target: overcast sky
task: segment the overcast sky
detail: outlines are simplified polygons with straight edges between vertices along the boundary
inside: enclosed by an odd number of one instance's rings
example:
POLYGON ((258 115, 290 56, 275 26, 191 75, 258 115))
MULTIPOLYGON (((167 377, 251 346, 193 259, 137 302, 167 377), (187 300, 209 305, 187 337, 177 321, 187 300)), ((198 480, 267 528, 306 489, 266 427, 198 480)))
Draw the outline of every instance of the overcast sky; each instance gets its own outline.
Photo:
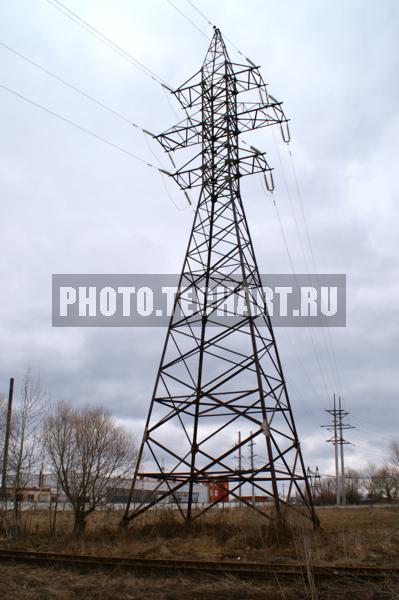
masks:
MULTIPOLYGON (((397 169, 399 129, 398 48, 399 6, 396 0, 358 1, 197 0, 197 5, 241 51, 260 67, 273 95, 284 101, 286 115, 291 119, 292 149, 318 272, 347 274, 347 328, 331 330, 336 366, 327 351, 324 332, 313 330, 317 356, 307 329, 275 330, 307 465, 319 465, 321 472, 333 472, 332 450, 320 425, 327 422, 333 392, 343 395, 350 422, 358 428, 348 433, 347 465, 355 467, 384 460, 390 440, 398 440, 399 254, 399 213, 397 169)), ((6 392, 10 375, 19 383, 28 363, 39 372, 50 396, 80 404, 103 405, 140 437, 148 408, 165 329, 68 329, 51 327, 51 274, 56 273, 172 273, 180 271, 193 214, 173 182, 167 182, 167 193, 157 172, 113 148, 43 112, 0 88, 0 269, 1 277, 0 330, 1 340, 0 391, 6 392)), ((161 86, 74 23, 45 0, 3 0, 0 10, 0 41, 155 133, 175 124, 180 108, 161 86)), ((173 0, 205 33, 204 37, 165 0, 65 0, 65 4, 145 64, 175 88, 200 68, 213 31, 185 0, 173 0)), ((160 148, 147 146, 143 135, 130 125, 63 86, 0 45, 0 83, 150 161, 168 164, 160 148)), ((243 197, 260 268, 263 273, 289 273, 290 266, 273 205, 256 180, 243 182, 243 197)), ((310 255, 286 146, 263 130, 251 139, 267 151, 269 164, 275 168, 276 199, 297 273, 307 272, 287 191, 288 187, 308 264, 310 255)), ((229 43, 232 60, 243 61, 229 43)))

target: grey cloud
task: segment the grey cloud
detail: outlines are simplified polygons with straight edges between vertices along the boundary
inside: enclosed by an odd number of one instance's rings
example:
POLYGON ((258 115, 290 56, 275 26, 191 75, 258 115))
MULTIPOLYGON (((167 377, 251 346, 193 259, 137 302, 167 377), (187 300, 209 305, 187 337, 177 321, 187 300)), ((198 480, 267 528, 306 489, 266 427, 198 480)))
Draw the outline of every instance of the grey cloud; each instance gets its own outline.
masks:
MULTIPOLYGON (((348 452, 349 464, 362 464, 385 453, 388 440, 396 436, 398 384, 396 380, 398 336, 398 185, 396 179, 397 141, 399 137, 397 65, 399 55, 397 33, 399 7, 396 2, 335 2, 332 6, 314 1, 277 3, 204 0, 200 5, 247 56, 259 63, 274 95, 284 100, 287 113, 292 119, 293 151, 319 272, 345 272, 348 276, 348 328, 332 332, 345 402, 362 432, 349 433, 359 444, 348 452)), ((0 90, 1 111, 0 172, 0 270, 3 284, 0 317, 2 352, 0 375, 3 390, 10 375, 20 378, 27 363, 39 369, 52 397, 69 399, 76 403, 102 404, 136 430, 145 417, 165 333, 161 330, 52 330, 51 325, 51 274, 59 272, 174 272, 180 270, 192 219, 192 210, 176 210, 156 172, 0 90)), ((84 33, 47 4, 24 1, 4 5, 0 39, 157 133, 177 121, 160 86, 84 33)), ((179 85, 201 66, 208 42, 164 2, 132 3, 124 0, 111 9, 108 2, 70 0, 69 6, 141 58, 172 85, 179 85)), ((154 163, 155 159, 138 131, 77 96, 0 48, 1 82, 15 89, 154 163)), ((326 420, 327 395, 308 333, 296 330, 290 335, 311 379, 311 385, 284 333, 276 332, 288 378, 295 384, 290 393, 308 464, 331 470, 331 448, 320 439, 320 424, 326 420)), ((244 200, 261 271, 282 272, 290 269, 271 199, 261 192, 258 180, 243 183, 244 200)), ((276 197, 297 271, 305 270, 274 141, 268 132, 260 131, 252 139, 265 150, 275 171, 276 197)), ((314 333, 316 344, 330 393, 336 390, 321 332, 314 333)), ((288 154, 278 141, 285 172, 303 233, 288 154)), ((185 198, 167 181, 172 200, 183 209, 185 198)), ((155 144, 152 149, 166 166, 167 161, 155 144)), ((232 59, 243 60, 232 50, 232 59)))

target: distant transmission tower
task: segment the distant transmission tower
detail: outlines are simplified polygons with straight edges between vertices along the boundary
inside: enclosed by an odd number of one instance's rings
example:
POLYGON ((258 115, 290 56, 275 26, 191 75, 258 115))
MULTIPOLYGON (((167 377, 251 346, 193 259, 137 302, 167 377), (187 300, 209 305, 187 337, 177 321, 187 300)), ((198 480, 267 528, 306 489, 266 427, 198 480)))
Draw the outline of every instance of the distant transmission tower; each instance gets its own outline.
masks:
POLYGON ((313 497, 317 497, 321 492, 322 490, 321 477, 318 466, 316 464, 316 469, 314 474, 313 483, 313 497))
MULTIPOLYGON (((238 460, 238 473, 241 473, 243 469, 242 453, 241 436, 241 431, 238 431, 238 441, 236 447, 238 450, 238 454, 233 456, 238 460)), ((240 495, 241 491, 239 486, 237 490, 238 495, 240 495)))
POLYGON ((337 407, 336 397, 334 393, 333 402, 333 409, 326 409, 326 412, 332 416, 332 424, 321 426, 334 433, 332 437, 326 441, 333 444, 334 448, 335 464, 336 503, 338 505, 346 505, 346 485, 345 478, 344 455, 344 446, 351 443, 343 438, 343 431, 349 429, 353 429, 353 426, 343 423, 343 419, 350 414, 342 409, 341 400, 339 396, 338 407, 337 407))
POLYGON ((184 191, 197 186, 201 189, 173 310, 168 329, 124 519, 125 524, 168 496, 177 506, 184 520, 196 518, 214 505, 195 507, 194 485, 212 482, 229 483, 228 495, 271 519, 286 505, 310 518, 314 526, 318 526, 284 377, 240 193, 241 176, 262 173, 268 187, 272 190, 271 172, 263 154, 254 148, 239 148, 239 135, 246 131, 277 124, 281 127, 284 139, 288 141, 287 122, 280 103, 269 95, 257 66, 231 63, 220 30, 216 29, 201 70, 173 93, 186 112, 187 119, 156 137, 167 152, 200 144, 200 152, 171 176, 184 191), (240 448, 255 442, 265 448, 266 459, 255 468, 237 470, 235 456, 240 448), (132 505, 133 493, 138 476, 150 477, 158 481, 157 489, 148 501, 132 505), (217 319, 218 309, 231 299, 233 308, 245 302, 246 312, 229 321, 217 319), (274 507, 274 511, 256 507, 239 492, 244 485, 274 507), (193 313, 182 300, 188 291, 199 307, 193 313), (257 102, 238 102, 240 94, 251 91, 257 95, 257 102), (234 439, 237 428, 243 433, 239 445, 234 439), (288 492, 283 496, 283 484, 288 492))
POLYGON ((321 477, 318 466, 316 465, 315 471, 312 471, 308 465, 307 472, 307 476, 309 483, 313 499, 315 499, 317 495, 321 492, 321 477))

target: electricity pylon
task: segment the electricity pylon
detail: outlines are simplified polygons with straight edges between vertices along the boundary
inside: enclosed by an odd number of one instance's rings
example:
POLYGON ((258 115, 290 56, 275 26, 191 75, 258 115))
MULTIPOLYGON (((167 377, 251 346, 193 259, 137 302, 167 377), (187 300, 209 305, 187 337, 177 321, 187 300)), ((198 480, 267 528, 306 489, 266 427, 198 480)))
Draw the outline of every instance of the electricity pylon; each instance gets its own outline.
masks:
POLYGON ((346 485, 344 461, 344 446, 351 443, 343 438, 343 431, 349 429, 353 429, 354 427, 343 422, 343 419, 350 414, 343 410, 341 403, 341 397, 339 397, 338 404, 338 409, 335 395, 334 393, 333 402, 333 409, 329 409, 325 410, 332 416, 332 424, 321 426, 334 433, 332 437, 326 441, 333 444, 334 448, 335 466, 336 501, 337 505, 346 505, 346 485))
POLYGON ((316 465, 315 471, 311 471, 310 467, 308 465, 307 472, 307 476, 309 483, 313 499, 315 499, 320 492, 321 490, 321 477, 318 466, 316 465))
POLYGON ((314 510, 297 433, 270 318, 267 311, 264 294, 240 192, 241 176, 262 173, 270 190, 273 184, 271 172, 263 153, 250 146, 246 151, 239 147, 239 136, 242 132, 276 124, 281 127, 284 139, 288 141, 288 126, 281 104, 269 94, 257 67, 231 63, 219 29, 215 30, 205 61, 199 72, 173 92, 186 112, 185 120, 156 137, 167 153, 200 144, 200 152, 174 173, 168 173, 184 191, 197 186, 201 188, 174 306, 168 329, 124 519, 125 523, 167 498, 175 502, 184 519, 192 520, 213 506, 195 507, 195 485, 212 481, 229 482, 228 495, 257 510, 269 518, 279 514, 285 504, 302 512, 317 526, 318 520, 314 510), (252 444, 254 440, 265 449, 266 460, 256 466, 238 469, 234 458, 238 448, 252 444), (147 502, 131 506, 136 479, 141 475, 157 479, 157 490, 147 502), (250 487, 274 507, 274 511, 261 508, 241 496, 242 486, 250 487), (257 94, 257 102, 239 102, 239 94, 252 91, 257 94), (217 312, 227 304, 230 318, 220 319, 217 312), (189 296, 197 302, 195 311, 188 309, 185 300, 189 296), (233 440, 238 425, 243 434, 238 446, 233 440), (284 483, 289 489, 284 499, 281 492, 284 483), (244 304, 246 308, 241 314, 234 307, 244 304), (298 496, 302 503, 296 506, 293 499, 298 496))

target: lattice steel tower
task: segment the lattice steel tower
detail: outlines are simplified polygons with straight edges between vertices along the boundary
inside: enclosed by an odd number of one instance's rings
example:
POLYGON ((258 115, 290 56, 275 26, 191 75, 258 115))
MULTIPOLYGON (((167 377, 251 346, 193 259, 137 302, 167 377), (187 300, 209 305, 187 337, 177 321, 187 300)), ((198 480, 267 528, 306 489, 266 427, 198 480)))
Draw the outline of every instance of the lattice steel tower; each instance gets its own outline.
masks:
POLYGON ((167 152, 200 144, 200 153, 171 175, 182 189, 201 188, 173 311, 166 337, 133 481, 131 495, 124 518, 125 523, 166 498, 176 503, 183 517, 189 521, 209 509, 195 507, 195 484, 214 482, 229 483, 229 496, 270 516, 271 512, 244 495, 254 486, 255 494, 271 501, 277 515, 285 504, 301 511, 317 526, 318 522, 314 509, 289 399, 271 322, 266 309, 265 299, 240 192, 240 178, 245 175, 262 173, 270 189, 273 183, 270 169, 262 153, 251 147, 246 150, 239 148, 239 136, 242 132, 279 123, 287 142, 288 128, 281 104, 268 94, 258 67, 231 63, 220 30, 216 29, 201 70, 173 93, 186 112, 185 120, 156 137, 167 152), (246 447, 256 439, 257 451, 265 455, 258 464, 238 470, 235 457, 238 445, 234 441, 238 429, 242 432, 240 447, 246 447), (154 493, 137 504, 138 477, 152 477, 157 483, 154 493), (246 92, 257 93, 257 102, 238 102, 239 95, 246 92), (196 301, 198 309, 193 312, 185 300, 189 292, 196 301), (219 317, 222 306, 230 310, 230 320, 219 317), (246 310, 239 312, 235 307, 244 305, 246 310))

